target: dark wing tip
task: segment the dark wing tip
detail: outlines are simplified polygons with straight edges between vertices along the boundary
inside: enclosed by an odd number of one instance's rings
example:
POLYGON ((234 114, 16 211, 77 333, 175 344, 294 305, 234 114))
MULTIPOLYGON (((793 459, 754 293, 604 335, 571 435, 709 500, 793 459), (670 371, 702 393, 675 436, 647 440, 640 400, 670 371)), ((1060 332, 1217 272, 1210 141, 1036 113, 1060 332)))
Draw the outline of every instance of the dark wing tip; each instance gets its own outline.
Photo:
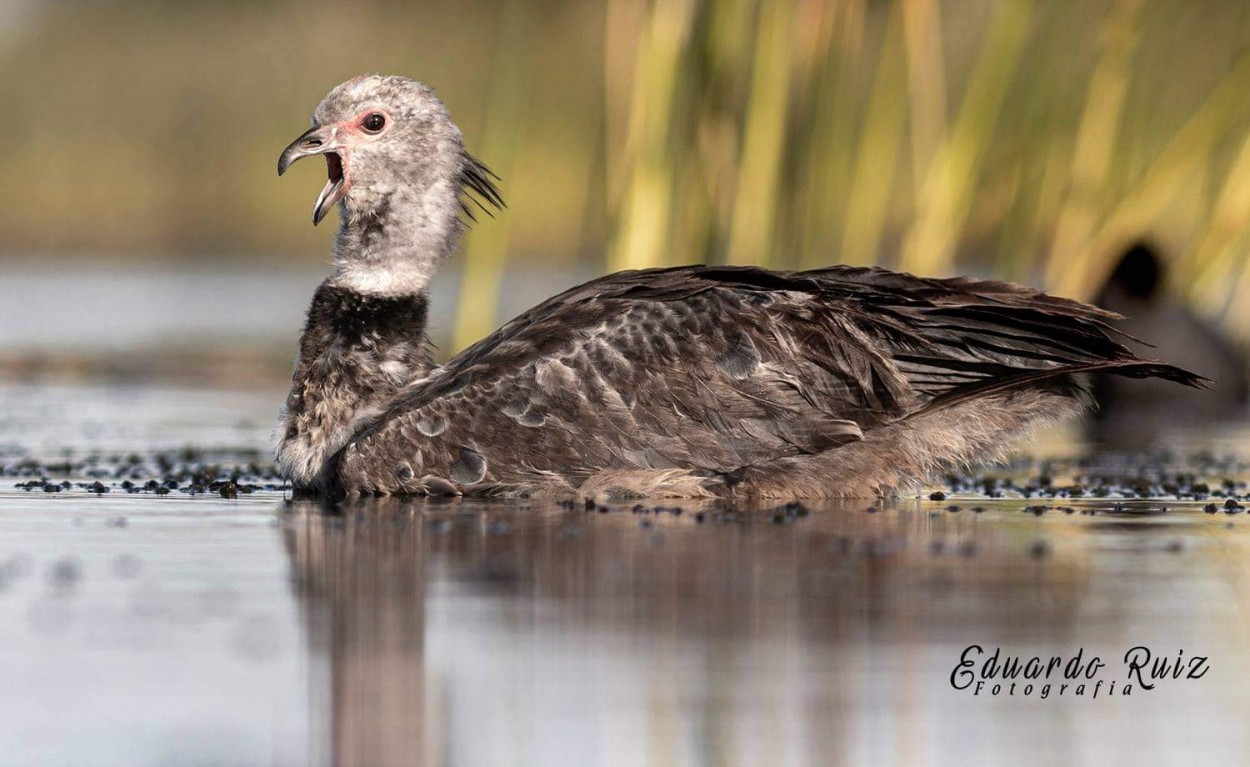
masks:
POLYGON ((1115 374, 1135 378, 1158 378, 1198 389, 1209 390, 1215 385, 1214 381, 1206 377, 1167 363, 1152 361, 1129 361, 1110 367, 1107 371, 1115 374))

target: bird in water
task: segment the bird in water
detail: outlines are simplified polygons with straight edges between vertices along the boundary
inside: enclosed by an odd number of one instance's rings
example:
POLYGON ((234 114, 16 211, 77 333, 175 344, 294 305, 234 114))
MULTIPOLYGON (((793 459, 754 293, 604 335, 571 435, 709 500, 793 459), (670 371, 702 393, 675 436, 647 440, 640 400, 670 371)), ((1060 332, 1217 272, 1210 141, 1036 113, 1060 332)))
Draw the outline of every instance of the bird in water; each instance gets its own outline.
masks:
POLYGON ((838 266, 800 272, 721 266, 689 266, 620 272, 579 285, 532 308, 442 366, 435 366, 426 334, 429 283, 439 265, 451 256, 475 206, 503 207, 493 174, 464 149, 461 133, 431 89, 404 77, 367 75, 337 85, 315 108, 311 128, 281 152, 278 174, 303 157, 324 156, 329 177, 312 210, 315 224, 337 205, 340 216, 331 275, 315 291, 278 433, 277 462, 298 488, 331 495, 406 494, 758 497, 867 497, 894 492, 936 474, 1001 457, 1021 432, 1081 411, 1088 401, 1081 374, 1102 371, 1203 387, 1207 380, 1177 367, 1139 357, 1107 322, 1118 315, 1017 285, 969 278, 928 279, 877 268, 838 266))
POLYGON ((1171 386, 1160 380, 1132 380, 1106 375, 1093 376, 1091 389, 1097 407, 1089 435, 1106 445, 1141 449, 1156 441, 1170 429, 1208 427, 1240 422, 1249 414, 1250 392, 1245 355, 1218 325, 1195 312, 1169 290, 1169 261, 1158 245, 1144 239, 1127 246, 1094 301, 1098 306, 1127 316, 1112 325, 1134 337, 1149 338, 1156 347, 1156 353, 1184 366, 1202 370, 1220 383, 1211 391, 1194 391, 1171 386))

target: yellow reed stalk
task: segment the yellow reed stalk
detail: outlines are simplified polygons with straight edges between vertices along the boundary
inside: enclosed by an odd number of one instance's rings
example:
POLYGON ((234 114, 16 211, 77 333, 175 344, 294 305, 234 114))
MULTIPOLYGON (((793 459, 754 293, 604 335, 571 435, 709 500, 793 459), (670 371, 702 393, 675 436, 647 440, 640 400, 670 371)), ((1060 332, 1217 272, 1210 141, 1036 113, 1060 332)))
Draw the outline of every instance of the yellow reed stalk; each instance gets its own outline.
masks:
POLYGON ((905 238, 900 266, 905 270, 927 274, 949 272, 952 265, 954 250, 972 204, 985 150, 993 134, 1008 86, 1014 74, 1027 39, 1032 11, 1032 0, 1003 0, 996 5, 982 49, 971 75, 957 116, 951 130, 938 146, 920 192, 916 219, 905 238))
POLYGON ((1137 46, 1138 31, 1143 0, 1119 0, 1108 13, 1101 39, 1102 51, 1089 83, 1071 164, 1069 192, 1059 216, 1046 267, 1045 281, 1052 285, 1060 282, 1060 274, 1072 269, 1072 259, 1077 258, 1094 231, 1105 204, 1105 187, 1113 160, 1131 74, 1131 62, 1137 46))
POLYGON ((1244 53, 1223 77, 1203 102, 1152 161, 1135 187, 1127 194, 1089 242, 1071 258, 1066 269, 1056 269, 1051 286, 1059 293, 1076 297, 1089 297, 1106 279, 1118 250, 1126 240, 1140 236, 1170 203, 1200 162, 1227 133, 1250 109, 1250 100, 1244 96, 1250 88, 1250 53, 1244 53))
POLYGON ((1038 275, 1032 271, 1044 262, 1043 245, 1049 238, 1062 205, 1067 185, 1072 147, 1070 137, 1061 135, 1051 139, 1048 147, 1042 151, 1042 159, 1035 178, 1024 177, 1021 198, 1032 202, 1030 207, 1018 207, 1015 213, 1015 223, 1010 223, 999 240, 996 265, 1003 277, 1026 282, 1033 282, 1038 275), (1030 198, 1024 191, 1032 192, 1030 198))
POLYGON ((692 35, 702 53, 699 64, 690 68, 701 73, 701 82, 689 84, 687 99, 697 107, 685 106, 680 135, 673 136, 674 161, 679 163, 674 184, 676 201, 669 250, 682 262, 704 261, 723 244, 732 223, 734 189, 738 171, 741 139, 740 120, 732 106, 739 98, 729 98, 750 74, 756 23, 755 0, 715 0, 700 14, 692 35))
MULTIPOLYGON (((826 141, 828 133, 815 119, 820 110, 820 95, 830 90, 831 80, 827 75, 828 65, 833 50, 838 4, 819 0, 797 0, 790 83, 793 98, 787 135, 787 156, 793 156, 799 161, 785 160, 786 171, 779 203, 773 249, 778 258, 773 261, 774 268, 794 268, 802 264, 809 234, 806 230, 808 208, 813 190, 813 161, 818 155, 813 143, 826 141)), ((826 252, 824 257, 831 260, 837 257, 826 252)))
POLYGON ((897 4, 890 14, 878 59, 877 69, 861 130, 856 163, 851 185, 853 192, 846 201, 847 208, 840 260, 850 264, 870 264, 876 261, 894 182, 900 143, 906 117, 903 44, 903 12, 897 4))
POLYGON ((635 269, 661 265, 667 260, 673 203, 674 158, 670 150, 669 141, 673 111, 678 96, 677 87, 684 52, 690 44, 695 3, 691 0, 655 0, 643 25, 643 38, 639 43, 631 103, 627 148, 626 186, 616 229, 608 254, 610 270, 635 269))
POLYGON ((939 8, 936 0, 901 0, 902 21, 908 72, 907 78, 910 112, 912 164, 916 198, 920 196, 921 184, 946 130, 946 93, 945 70, 939 8))
POLYGON ((805 93, 816 76, 833 43, 837 4, 819 0, 799 0, 796 10, 792 58, 794 62, 792 79, 796 92, 805 93))
POLYGON ((1196 307, 1221 306, 1227 298, 1231 280, 1238 269, 1237 259, 1243 254, 1234 246, 1250 227, 1250 132, 1248 132, 1226 177, 1205 227, 1205 231, 1179 270, 1178 281, 1189 283, 1189 293, 1196 307))
MULTIPOLYGON (((1250 301, 1242 299, 1229 302, 1223 318, 1223 323, 1226 329, 1235 337, 1244 341, 1250 337, 1250 301)), ((1229 295, 1236 297, 1242 297, 1250 295, 1250 259, 1243 259, 1234 272, 1235 280, 1232 284, 1229 295)), ((1239 239, 1240 250, 1244 253, 1246 238, 1244 234, 1239 239)))
POLYGON ((605 198, 610 210, 614 209, 620 200, 625 183, 625 173, 630 159, 627 154, 630 117, 631 87, 638 55, 639 37, 647 5, 645 0, 607 0, 604 18, 604 123, 603 134, 605 165, 605 198))
MULTIPOLYGON (((521 74, 524 70, 525 50, 521 43, 529 24, 527 0, 508 0, 500 17, 498 38, 500 42, 495 55, 483 135, 480 141, 481 159, 505 180, 510 177, 525 121, 525 105, 522 100, 521 74)), ((494 330, 500 293, 507 262, 510 216, 500 215, 491 220, 484 211, 475 210, 480 225, 473 228, 465 238, 461 277, 453 338, 453 352, 464 348, 494 330)))
POLYGON ((730 225, 727 259, 729 263, 768 265, 772 257, 773 235, 777 214, 790 88, 791 46, 793 38, 794 0, 770 0, 761 6, 753 66, 753 72, 740 165, 730 225))
POLYGON ((802 187, 801 203, 801 265, 808 268, 826 265, 832 260, 828 245, 837 237, 849 193, 856 149, 857 87, 866 22, 865 0, 844 0, 835 5, 834 34, 820 84, 813 96, 816 104, 812 119, 813 123, 802 187))

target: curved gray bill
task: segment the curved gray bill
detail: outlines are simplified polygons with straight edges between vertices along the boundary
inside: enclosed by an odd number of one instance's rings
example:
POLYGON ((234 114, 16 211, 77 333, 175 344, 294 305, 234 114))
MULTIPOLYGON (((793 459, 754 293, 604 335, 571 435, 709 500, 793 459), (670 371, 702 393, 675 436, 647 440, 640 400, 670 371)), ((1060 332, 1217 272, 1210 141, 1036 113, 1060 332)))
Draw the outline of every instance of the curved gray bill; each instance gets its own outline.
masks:
POLYGON ((327 163, 328 181, 316 200, 312 214, 314 226, 319 223, 329 211, 346 194, 346 181, 343 161, 337 150, 331 129, 327 127, 317 127, 309 130, 293 141, 281 154, 278 163, 278 175, 282 176, 293 163, 305 157, 316 155, 324 155, 327 163))

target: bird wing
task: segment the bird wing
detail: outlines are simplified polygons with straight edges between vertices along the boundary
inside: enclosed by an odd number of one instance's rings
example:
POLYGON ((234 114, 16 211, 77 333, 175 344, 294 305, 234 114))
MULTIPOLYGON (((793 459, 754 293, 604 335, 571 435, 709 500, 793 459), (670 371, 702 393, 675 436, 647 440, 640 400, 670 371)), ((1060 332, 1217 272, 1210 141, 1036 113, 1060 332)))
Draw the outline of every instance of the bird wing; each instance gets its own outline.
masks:
POLYGON ((573 486, 602 469, 693 469, 713 473, 826 450, 859 439, 877 426, 993 390, 1060 375, 1069 370, 1118 365, 1145 375, 1176 371, 1138 359, 1117 338, 1104 311, 1009 284, 964 279, 928 280, 883 270, 842 267, 790 274, 745 267, 681 267, 620 273, 586 283, 542 303, 459 355, 434 375, 404 390, 375 422, 358 434, 340 455, 339 474, 354 489, 395 491, 429 474, 462 484, 523 482, 557 474, 573 486))
POLYGON ((1139 357, 1126 343, 1142 343, 1107 323, 1121 318, 1119 314, 1015 284, 970 278, 927 279, 877 268, 836 267, 804 273, 838 291, 855 293, 862 322, 876 327, 876 338, 920 400, 913 415, 1007 389, 1018 388, 1067 375, 1104 370, 1131 377, 1159 377, 1189 386, 1206 387, 1211 381, 1174 366, 1139 357))
POLYGON ((861 438, 865 428, 898 412, 898 398, 906 393, 888 363, 859 337, 852 326, 809 294, 774 290, 760 269, 741 273, 734 278, 689 268, 621 273, 587 283, 544 302, 458 356, 435 375, 400 394, 383 415, 345 448, 340 471, 351 466, 353 485, 387 490, 397 474, 412 480, 428 475, 448 477, 461 484, 525 482, 548 472, 558 472, 573 484, 605 468, 637 469, 694 468, 717 473, 786 456, 818 452, 861 438))

